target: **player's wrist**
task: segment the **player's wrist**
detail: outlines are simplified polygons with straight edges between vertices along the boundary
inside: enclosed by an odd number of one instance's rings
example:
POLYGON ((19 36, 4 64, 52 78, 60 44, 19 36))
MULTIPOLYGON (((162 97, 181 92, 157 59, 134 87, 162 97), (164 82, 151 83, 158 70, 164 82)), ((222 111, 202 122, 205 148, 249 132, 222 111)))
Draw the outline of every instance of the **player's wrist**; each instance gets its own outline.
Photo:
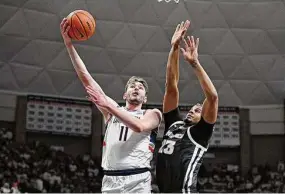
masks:
POLYGON ((180 47, 179 43, 177 43, 172 45, 171 45, 173 49, 174 50, 178 50, 180 47))
POLYGON ((108 111, 108 112, 112 112, 112 110, 115 110, 113 109, 117 107, 115 106, 111 103, 107 103, 104 107, 104 109, 108 111))
POLYGON ((66 39, 64 42, 65 46, 69 48, 73 46, 72 43, 71 39, 70 41, 66 41, 66 39))
POLYGON ((198 67, 200 64, 198 59, 192 59, 194 60, 190 59, 192 60, 188 60, 189 64, 194 68, 198 67))
POLYGON ((179 48, 180 44, 180 41, 178 40, 176 41, 171 42, 171 47, 174 48, 179 48))

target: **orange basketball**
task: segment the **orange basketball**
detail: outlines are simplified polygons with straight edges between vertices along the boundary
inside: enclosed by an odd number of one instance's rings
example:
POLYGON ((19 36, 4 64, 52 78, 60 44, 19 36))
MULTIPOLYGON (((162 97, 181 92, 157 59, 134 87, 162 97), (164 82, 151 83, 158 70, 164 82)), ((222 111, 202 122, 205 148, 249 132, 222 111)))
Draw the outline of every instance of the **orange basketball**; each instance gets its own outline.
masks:
POLYGON ((68 23, 70 24, 70 29, 68 33, 71 39, 81 41, 89 39, 93 34, 94 34, 96 25, 95 20, 92 15, 88 12, 83 10, 75 10, 67 16, 68 23))

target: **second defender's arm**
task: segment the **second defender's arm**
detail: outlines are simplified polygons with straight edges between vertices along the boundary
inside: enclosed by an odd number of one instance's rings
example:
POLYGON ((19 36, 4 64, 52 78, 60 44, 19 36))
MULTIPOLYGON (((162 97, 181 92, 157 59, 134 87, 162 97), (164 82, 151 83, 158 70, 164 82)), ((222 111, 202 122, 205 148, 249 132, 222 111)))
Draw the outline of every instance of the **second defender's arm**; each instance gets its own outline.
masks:
POLYGON ((178 107, 179 101, 179 92, 178 88, 179 76, 179 51, 180 47, 179 44, 182 38, 189 27, 191 22, 187 20, 185 23, 183 22, 177 26, 172 38, 171 43, 172 46, 168 57, 166 72, 166 78, 165 93, 163 103, 163 113, 166 113, 171 111, 178 107))
POLYGON ((215 123, 217 118, 218 110, 218 95, 216 90, 212 82, 202 66, 200 64, 198 60, 195 64, 193 64, 192 63, 195 74, 197 77, 204 93, 206 97, 203 103, 202 109, 202 113, 201 114, 204 119, 207 123, 215 123))
POLYGON ((191 36, 191 39, 188 35, 187 39, 189 40, 184 40, 185 44, 185 49, 183 48, 181 49, 184 57, 191 65, 192 66, 197 77, 203 90, 206 97, 203 103, 201 115, 207 123, 215 123, 217 118, 218 110, 218 95, 216 90, 212 82, 207 74, 199 62, 198 57, 198 53, 199 39, 198 37, 196 43, 193 36, 191 36))
POLYGON ((169 54, 166 71, 166 76, 165 93, 163 103, 163 112, 166 113, 178 107, 179 99, 178 80, 179 82, 179 46, 172 46, 172 47, 169 54))

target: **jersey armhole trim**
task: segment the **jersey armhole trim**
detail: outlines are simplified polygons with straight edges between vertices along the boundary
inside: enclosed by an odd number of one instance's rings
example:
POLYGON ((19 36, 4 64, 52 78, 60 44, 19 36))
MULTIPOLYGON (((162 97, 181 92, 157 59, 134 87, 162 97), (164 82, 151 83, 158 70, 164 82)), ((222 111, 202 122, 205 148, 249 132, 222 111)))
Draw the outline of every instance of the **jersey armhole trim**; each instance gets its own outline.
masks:
POLYGON ((105 125, 108 125, 113 116, 112 114, 108 113, 109 118, 106 120, 105 125))
POLYGON ((190 142, 191 140, 193 144, 194 142, 195 146, 196 146, 201 149, 205 152, 207 151, 207 148, 204 147, 196 142, 191 135, 190 131, 191 127, 190 126, 187 130, 188 138, 189 136, 190 142))

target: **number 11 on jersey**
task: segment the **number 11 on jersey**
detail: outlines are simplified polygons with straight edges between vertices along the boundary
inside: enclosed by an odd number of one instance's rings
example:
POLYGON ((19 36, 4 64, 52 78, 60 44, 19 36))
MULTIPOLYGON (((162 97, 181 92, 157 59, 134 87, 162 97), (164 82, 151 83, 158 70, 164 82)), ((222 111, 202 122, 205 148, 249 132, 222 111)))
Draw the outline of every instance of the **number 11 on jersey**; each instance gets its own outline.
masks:
POLYGON ((128 131, 128 127, 124 126, 121 126, 120 134, 119 139, 119 141, 126 141, 127 139, 128 131))
POLYGON ((161 153, 167 154, 170 155, 173 153, 175 144, 176 144, 176 142, 171 140, 165 140, 167 139, 163 140, 162 144, 158 152, 161 153))

